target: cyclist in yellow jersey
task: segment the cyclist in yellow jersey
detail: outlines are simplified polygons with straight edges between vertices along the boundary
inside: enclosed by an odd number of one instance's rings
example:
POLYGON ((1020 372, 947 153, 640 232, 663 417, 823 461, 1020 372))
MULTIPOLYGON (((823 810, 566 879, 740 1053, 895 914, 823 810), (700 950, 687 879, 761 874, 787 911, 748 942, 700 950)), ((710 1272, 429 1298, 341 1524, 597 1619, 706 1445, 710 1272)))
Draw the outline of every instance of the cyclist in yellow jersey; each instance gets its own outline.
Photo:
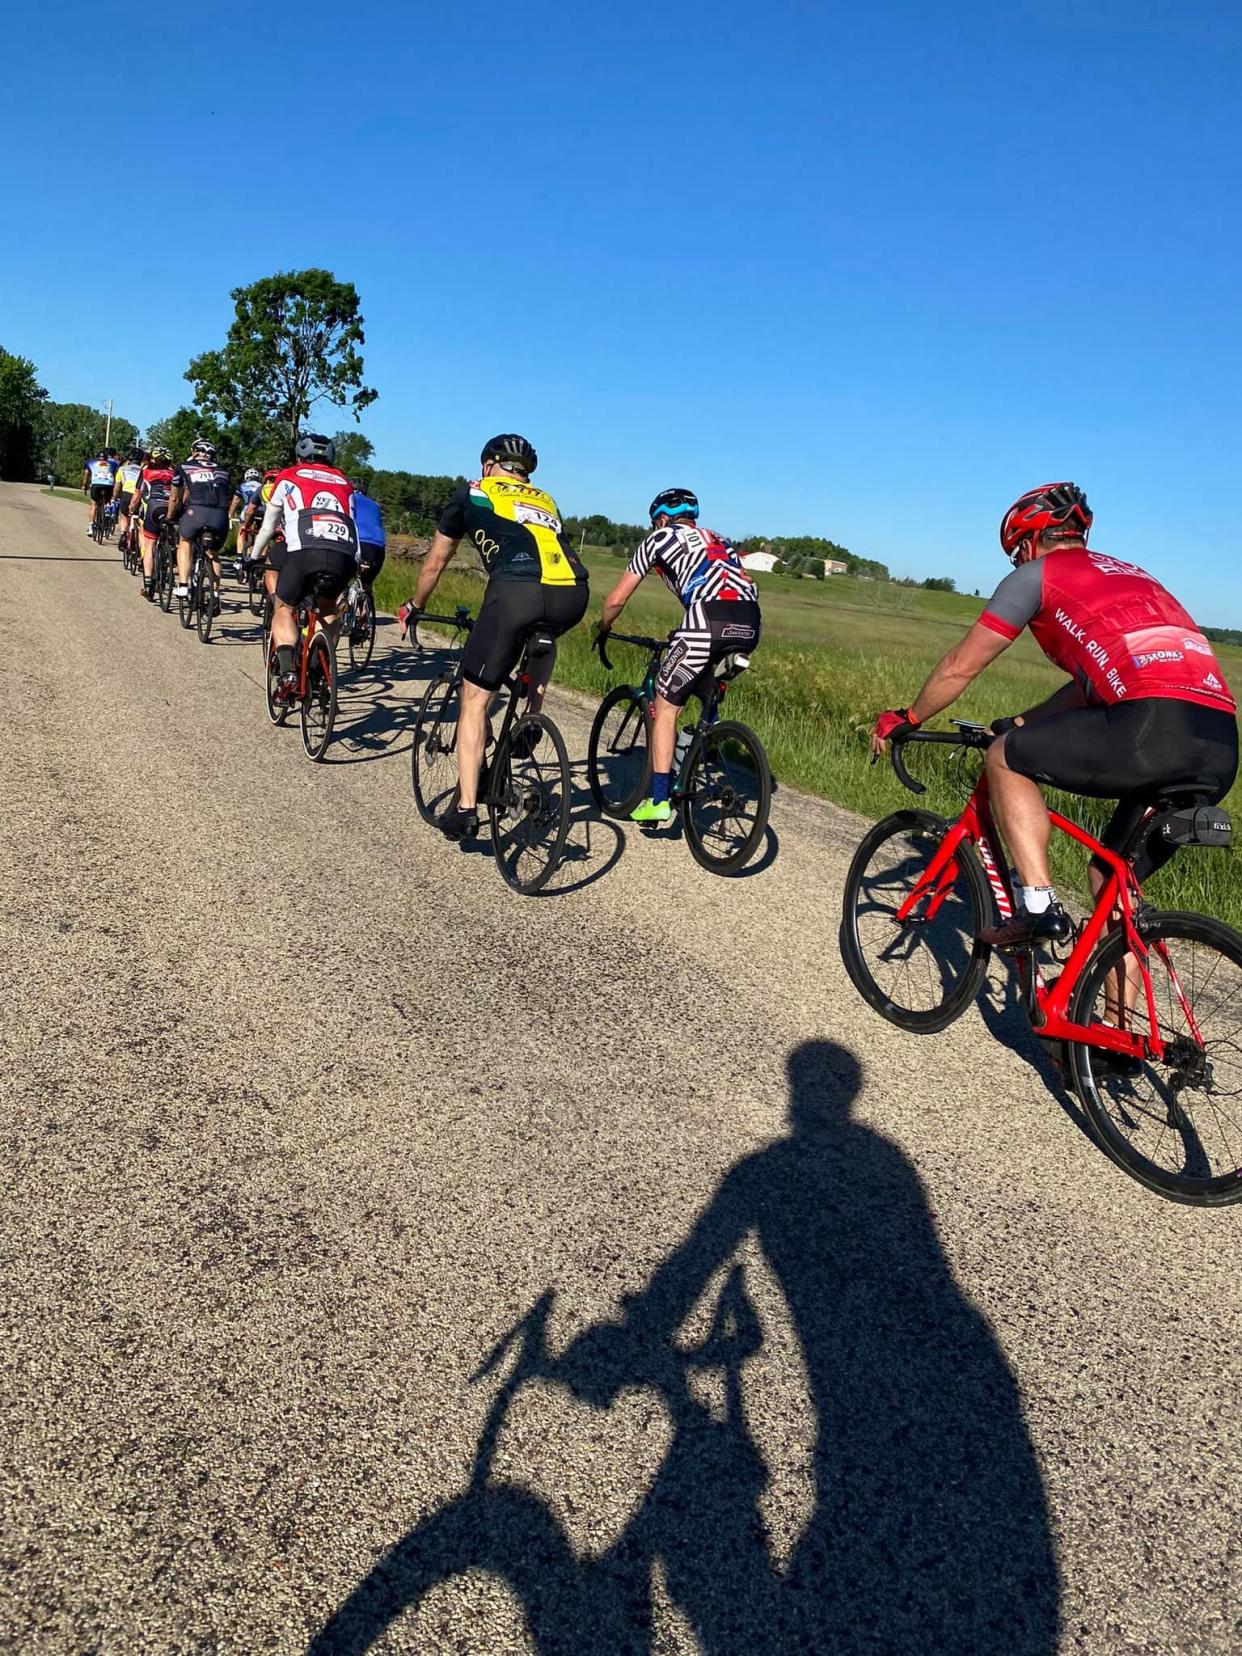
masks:
MULTIPOLYGON (((418 579, 412 604, 399 610, 400 624, 412 632, 443 571, 463 537, 469 538, 480 554, 489 577, 485 595, 462 657, 463 682, 457 734, 459 803, 440 818, 441 830, 451 839, 473 838, 478 831, 477 794, 488 704, 518 662, 527 636, 538 625, 558 636, 576 625, 585 614, 589 597, 587 572, 565 535, 556 501, 530 482, 539 458, 527 438, 503 433, 483 445, 480 478, 459 486, 445 507, 418 579)), ((527 711, 538 711, 556 659, 554 649, 541 659, 540 679, 530 683, 527 711)))

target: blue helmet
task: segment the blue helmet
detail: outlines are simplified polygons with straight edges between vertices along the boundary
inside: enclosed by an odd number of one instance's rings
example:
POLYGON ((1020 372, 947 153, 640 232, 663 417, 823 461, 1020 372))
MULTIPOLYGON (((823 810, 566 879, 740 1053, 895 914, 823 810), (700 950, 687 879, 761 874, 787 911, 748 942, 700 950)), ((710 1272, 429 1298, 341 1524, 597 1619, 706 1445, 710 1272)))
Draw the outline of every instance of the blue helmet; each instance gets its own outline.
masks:
POLYGON ((684 488, 670 488, 656 495, 649 508, 649 517, 654 521, 657 515, 665 515, 672 518, 686 517, 692 521, 697 520, 699 513, 699 501, 693 492, 684 488))

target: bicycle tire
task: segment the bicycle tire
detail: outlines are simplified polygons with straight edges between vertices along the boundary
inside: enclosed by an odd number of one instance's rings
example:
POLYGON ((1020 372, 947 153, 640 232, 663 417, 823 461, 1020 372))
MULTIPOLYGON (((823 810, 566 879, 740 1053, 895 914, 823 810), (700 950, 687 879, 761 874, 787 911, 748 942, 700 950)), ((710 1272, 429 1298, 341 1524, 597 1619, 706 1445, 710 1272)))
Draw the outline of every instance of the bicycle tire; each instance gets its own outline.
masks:
POLYGON ((616 686, 600 703, 591 726, 588 748, 588 782, 595 805, 606 817, 626 818, 650 788, 652 718, 646 699, 632 686, 616 686), (606 759, 601 761, 601 746, 606 759))
POLYGON ((756 733, 739 721, 722 721, 695 735, 684 771, 686 781, 681 800, 683 830, 692 856, 701 866, 718 875, 736 874, 753 857, 767 830, 771 797, 771 774, 764 748, 756 733), (726 822, 738 823, 741 841, 727 850, 715 850, 712 835, 726 822), (747 772, 754 785, 749 791, 754 804, 749 816, 735 809, 746 796, 747 772))
POLYGON ((267 596, 261 573, 256 577, 248 577, 248 605, 250 613, 254 618, 259 619, 263 618, 267 596))
MULTIPOLYGON (((1076 1091, 1097 1142, 1111 1160, 1144 1187, 1170 1200, 1193 1206, 1221 1206, 1242 1200, 1242 936, 1218 920, 1190 912, 1147 912, 1141 928, 1161 1036, 1173 1045, 1162 1064, 1147 1060, 1134 1075, 1118 1074, 1097 1047, 1069 1041, 1070 1069, 1076 1091), (1188 997, 1201 1040, 1190 1033, 1169 965, 1188 997), (1214 1006, 1229 1020, 1224 1033, 1210 1033, 1209 1018, 1214 1006), (1163 1144, 1182 1165, 1165 1166, 1152 1155, 1163 1144), (1208 1144, 1221 1146, 1221 1171, 1215 1171, 1208 1144), (1139 1089, 1154 1081, 1149 1098, 1139 1089)), ((1099 999, 1127 951, 1122 930, 1108 934, 1091 957, 1075 991, 1069 1012, 1073 1022, 1088 1024, 1100 1013, 1099 999)), ((1131 1023, 1137 1033, 1146 1034, 1150 1024, 1144 988, 1140 987, 1131 1023)))
POLYGON ((560 864, 568 834, 572 807, 572 776, 565 742, 557 726, 544 714, 527 714, 513 722, 495 757, 490 776, 503 778, 503 797, 488 799, 488 815, 494 856, 503 878, 511 888, 524 895, 533 895, 544 888, 560 864), (531 738, 529 754, 517 758, 512 751, 520 738, 531 738))
POLYGON ((414 729, 411 762, 412 789, 417 807, 424 821, 434 825, 441 809, 446 805, 457 784, 456 755, 457 720, 460 698, 460 683, 452 676, 444 673, 432 681, 422 698, 414 729))
POLYGON ((275 701, 274 691, 280 677, 280 669, 276 651, 273 647, 268 651, 265 666, 265 691, 267 712, 270 722, 277 727, 284 726, 290 711, 290 704, 275 701))
POLYGON ((263 600, 261 612, 260 639, 261 647, 265 663, 268 657, 271 629, 274 612, 274 602, 271 594, 265 590, 263 600))
POLYGON ((174 583, 171 558, 166 548, 157 545, 155 570, 157 585, 157 593, 159 605, 164 614, 168 614, 171 610, 174 583))
POLYGON ((188 590, 186 597, 178 597, 178 615, 181 627, 187 630, 194 624, 197 593, 197 583, 194 576, 194 571, 191 567, 186 583, 188 590))
POLYGON ((322 762, 331 739, 337 710, 337 692, 335 668, 332 651, 325 635, 321 632, 310 640, 306 665, 306 693, 301 700, 301 729, 304 751, 313 762, 322 762))
POLYGON ((850 864, 844 887, 840 947, 848 977, 865 1001, 889 1021, 911 1032, 930 1033, 945 1029, 973 1002, 985 978, 990 950, 977 935, 991 917, 991 899, 982 868, 972 846, 964 842, 957 856, 957 874, 928 931, 921 916, 895 928, 894 915, 915 884, 951 825, 945 819, 923 810, 901 810, 878 823, 865 835, 850 864), (916 978, 926 980, 928 1006, 913 1006, 895 998, 899 990, 908 1000, 914 996, 916 978), (883 849, 897 840, 905 841, 897 862, 890 866, 883 861, 883 849), (871 961, 889 955, 888 967, 882 981, 871 961), (876 905, 876 886, 881 879, 892 894, 876 905), (920 965, 912 966, 918 939, 934 939, 919 950, 920 965), (889 949, 888 938, 900 939, 901 955, 889 949), (879 852, 881 871, 868 874, 879 852))
POLYGON ((216 593, 214 575, 208 560, 204 559, 199 572, 196 594, 196 616, 198 637, 203 644, 209 643, 214 617, 215 597, 216 593))
POLYGON ((376 627, 374 603, 364 585, 360 591, 354 610, 354 624, 349 633, 348 646, 351 667, 356 671, 363 671, 370 662, 374 646, 376 627))

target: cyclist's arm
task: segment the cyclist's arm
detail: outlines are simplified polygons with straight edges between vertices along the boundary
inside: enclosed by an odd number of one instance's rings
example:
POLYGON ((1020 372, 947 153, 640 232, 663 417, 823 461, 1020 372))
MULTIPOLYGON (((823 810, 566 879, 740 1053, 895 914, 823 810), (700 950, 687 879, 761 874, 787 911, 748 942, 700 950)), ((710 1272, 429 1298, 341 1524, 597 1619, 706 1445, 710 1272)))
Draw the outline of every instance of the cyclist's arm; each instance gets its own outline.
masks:
POLYGON ((228 510, 228 516, 232 519, 240 516, 241 510, 241 498, 239 493, 235 492, 231 498, 228 510))
POLYGON ((274 495, 268 504, 258 536, 251 550, 251 557, 257 560, 263 556, 281 521, 283 510, 282 501, 274 495))
POLYGON ((984 669, 1013 642, 977 621, 959 643, 946 654, 933 670, 911 705, 911 710, 920 725, 952 704, 984 669))
POLYGON ((637 589, 643 577, 627 570, 620 578, 605 600, 599 623, 599 632, 607 633, 615 623, 629 599, 637 589))
POLYGON ((412 601, 416 610, 422 610, 430 598, 444 569, 454 554, 459 543, 459 538, 451 538, 438 528, 433 537, 431 545, 423 561, 412 601))

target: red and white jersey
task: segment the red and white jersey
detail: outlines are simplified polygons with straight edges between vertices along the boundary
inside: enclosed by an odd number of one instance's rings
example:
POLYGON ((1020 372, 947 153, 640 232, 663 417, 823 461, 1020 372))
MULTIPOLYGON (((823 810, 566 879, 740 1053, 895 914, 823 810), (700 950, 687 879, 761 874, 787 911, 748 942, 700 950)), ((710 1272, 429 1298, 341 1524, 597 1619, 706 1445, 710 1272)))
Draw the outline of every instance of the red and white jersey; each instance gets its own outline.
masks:
POLYGON ((1180 603, 1153 577, 1133 564, 1088 549, 1063 549, 1023 563, 1001 582, 979 619, 984 626, 1011 640, 1027 625, 1047 656, 1076 679, 1090 700, 1105 705, 1146 697, 1166 697, 1235 712, 1234 700, 1210 644, 1180 603))
POLYGON ((358 546, 357 534, 352 514, 353 487, 341 471, 321 461, 308 461, 283 470, 274 482, 271 500, 281 508, 283 530, 287 546, 292 551, 302 549, 335 550, 356 558, 358 546))

